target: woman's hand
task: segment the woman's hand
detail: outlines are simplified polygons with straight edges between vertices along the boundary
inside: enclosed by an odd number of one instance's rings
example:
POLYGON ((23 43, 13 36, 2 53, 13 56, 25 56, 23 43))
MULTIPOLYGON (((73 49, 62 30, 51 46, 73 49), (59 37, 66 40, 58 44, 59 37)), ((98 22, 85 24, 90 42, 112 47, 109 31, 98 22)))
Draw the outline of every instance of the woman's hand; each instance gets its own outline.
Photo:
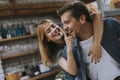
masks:
POLYGON ((92 55, 91 56, 91 62, 94 62, 95 64, 98 63, 102 55, 102 49, 100 45, 93 45, 91 49, 89 51, 88 56, 92 55))
POLYGON ((67 48, 68 48, 72 49, 73 43, 73 37, 71 36, 69 36, 65 38, 65 40, 67 48))
POLYGON ((66 33, 64 33, 65 39, 65 41, 67 49, 72 50, 73 43, 73 39, 72 35, 69 34, 67 37, 66 33))
POLYGON ((64 70, 73 75, 76 75, 77 73, 77 69, 76 62, 74 58, 74 55, 72 54, 74 54, 72 50, 73 46, 73 41, 74 37, 73 39, 72 35, 67 36, 65 32, 64 31, 64 36, 67 50, 67 54, 66 52, 67 56, 67 59, 63 58, 60 59, 58 63, 64 70), (72 64, 72 65, 71 66, 71 64, 72 64))

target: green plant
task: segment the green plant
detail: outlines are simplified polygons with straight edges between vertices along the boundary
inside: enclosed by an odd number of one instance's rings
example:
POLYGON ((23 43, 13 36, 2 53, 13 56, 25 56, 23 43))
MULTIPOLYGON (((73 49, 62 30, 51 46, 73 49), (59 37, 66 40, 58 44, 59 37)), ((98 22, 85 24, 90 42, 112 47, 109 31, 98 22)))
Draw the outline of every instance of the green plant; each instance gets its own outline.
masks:
POLYGON ((55 79, 62 78, 60 79, 65 80, 64 77, 65 77, 64 72, 65 71, 61 71, 56 75, 55 79))

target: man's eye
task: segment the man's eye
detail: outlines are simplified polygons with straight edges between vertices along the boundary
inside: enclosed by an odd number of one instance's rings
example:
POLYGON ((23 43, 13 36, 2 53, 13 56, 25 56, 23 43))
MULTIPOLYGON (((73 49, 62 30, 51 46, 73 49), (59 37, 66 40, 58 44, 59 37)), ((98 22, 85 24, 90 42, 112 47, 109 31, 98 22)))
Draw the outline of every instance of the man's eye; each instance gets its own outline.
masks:
POLYGON ((65 24, 69 24, 69 21, 66 21, 65 24))

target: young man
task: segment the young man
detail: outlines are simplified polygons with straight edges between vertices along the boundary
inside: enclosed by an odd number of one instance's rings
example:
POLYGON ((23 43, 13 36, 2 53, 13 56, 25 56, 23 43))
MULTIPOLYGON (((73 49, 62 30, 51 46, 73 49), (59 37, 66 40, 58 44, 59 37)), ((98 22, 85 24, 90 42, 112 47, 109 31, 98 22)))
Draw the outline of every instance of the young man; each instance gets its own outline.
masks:
MULTIPOLYGON (((104 30, 102 42, 101 46, 102 48, 102 56, 99 63, 98 64, 94 64, 90 62, 91 58, 91 56, 87 56, 88 54, 88 52, 93 43, 93 39, 92 35, 94 34, 91 22, 93 20, 91 20, 89 12, 85 5, 81 2, 79 1, 75 1, 67 4, 58 11, 58 13, 61 19, 62 25, 63 23, 63 28, 65 31, 66 32, 70 32, 70 35, 76 35, 77 39, 81 42, 79 42, 81 47, 82 47, 84 53, 82 54, 84 59, 84 61, 87 65, 86 66, 88 70, 88 75, 91 79, 92 80, 113 80, 120 75, 120 45, 119 41, 120 35, 120 23, 117 21, 113 19, 109 18, 104 20, 104 30)), ((96 59, 97 59, 97 57, 93 57, 96 59)), ((99 43, 98 45, 100 45, 99 43)))

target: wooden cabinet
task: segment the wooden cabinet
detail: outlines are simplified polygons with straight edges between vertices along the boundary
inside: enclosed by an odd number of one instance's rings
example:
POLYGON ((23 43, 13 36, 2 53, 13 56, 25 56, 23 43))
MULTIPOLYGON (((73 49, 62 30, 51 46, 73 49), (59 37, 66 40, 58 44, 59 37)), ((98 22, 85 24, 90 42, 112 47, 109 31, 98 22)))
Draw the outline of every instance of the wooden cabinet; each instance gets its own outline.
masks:
MULTIPOLYGON (((24 60, 26 61, 26 60, 31 60, 30 62, 32 63, 32 59, 34 59, 34 56, 33 55, 38 55, 39 57, 40 58, 40 55, 39 55, 39 49, 37 47, 33 49, 31 51, 30 48, 28 46, 33 43, 28 42, 29 40, 34 40, 35 41, 37 40, 37 35, 24 35, 24 36, 13 37, 9 39, 0 39, 0 47, 4 49, 0 49, 0 51, 1 53, 0 53, 0 57, 2 61, 2 64, 3 64, 3 70, 4 70, 4 73, 6 75, 7 73, 10 73, 15 71, 20 72, 20 73, 24 71, 21 71, 24 68, 24 65, 22 63, 26 64, 23 62, 24 60), (24 58, 26 58, 27 56, 33 56, 33 57, 30 57, 31 59, 24 59, 24 58), (24 59, 23 61, 21 60, 24 59), (27 47, 25 48, 25 46, 27 47), (25 48, 24 50, 23 48, 25 48), (24 58, 21 57, 24 57, 24 58), (23 43, 23 42, 25 42, 23 43), (24 43, 26 43, 24 44, 24 43), (24 47, 22 48, 22 47, 24 47), (17 66, 19 66, 17 67, 17 66), (27 46, 26 46, 27 45, 27 46), (21 58, 22 58, 22 59, 21 58), (21 71, 21 72, 20 71, 21 71)), ((40 62, 40 59, 39 59, 39 62, 40 62)), ((35 45, 37 45, 37 43, 35 45)), ((32 41, 32 42, 34 42, 32 41)), ((31 45, 32 46, 32 45, 31 45)))
MULTIPOLYGON (((10 59, 14 58, 28 55, 32 54, 39 53, 39 50, 34 50, 36 51, 28 52, 22 52, 22 50, 20 54, 14 53, 11 55, 1 56, 2 61, 3 60, 10 59)), ((8 42, 18 40, 30 38, 37 37, 37 35, 28 35, 24 36, 14 37, 13 38, 7 39, 2 39, 1 38, 0 43, 3 42, 1 43, 8 42)), ((4 53, 3 52, 3 54, 4 54, 4 53)))
POLYGON ((49 72, 45 73, 42 74, 32 78, 30 78, 30 80, 34 80, 41 79, 46 77, 51 76, 55 74, 56 74, 62 70, 63 69, 60 68, 53 70, 49 72))
POLYGON ((0 17, 13 16, 30 16, 44 14, 52 13, 56 13, 57 8, 58 9, 66 3, 68 2, 66 1, 56 1, 58 2, 54 1, 56 2, 49 2, 39 3, 35 3, 31 4, 33 3, 29 4, 31 3, 27 4, 17 4, 13 3, 4 5, 0 5, 0 17))
MULTIPOLYGON (((48 2, 44 3, 22 4, 16 4, 16 1, 14 0, 8 0, 11 2, 8 4, 4 5, 0 5, 0 24, 1 22, 1 21, 14 19, 16 19, 12 21, 14 21, 18 18, 23 18, 23 22, 25 18, 31 18, 31 20, 33 16, 38 17, 36 16, 41 16, 43 17, 48 14, 52 14, 56 16, 56 10, 63 6, 64 4, 68 2, 68 1, 48 2)), ((9 68, 9 67, 13 68, 15 66, 19 66, 19 68, 22 63, 18 61, 22 60, 18 58, 26 59, 23 57, 27 56, 31 56, 30 55, 32 56, 32 59, 29 59, 32 61, 33 57, 34 59, 34 56, 31 55, 34 55, 34 54, 40 57, 39 53, 39 49, 34 49, 36 50, 33 50, 26 52, 22 50, 21 49, 20 53, 16 53, 12 52, 14 53, 7 55, 5 55, 3 51, 0 51, 3 55, 0 56, 1 60, 2 59, 4 72, 6 73, 8 71, 9 73, 8 69, 6 71, 6 68, 9 68), (10 65, 12 66, 9 66, 10 65)), ((28 41, 32 38, 37 39, 37 35, 36 34, 34 35, 31 34, 27 35, 15 37, 12 37, 8 39, 0 39, 0 46, 3 46, 14 43, 18 44, 17 43, 21 44, 21 41, 28 41)), ((30 78, 30 80, 35 80, 47 77, 55 74, 59 72, 60 71, 62 70, 60 69, 56 69, 52 70, 52 71, 41 74, 35 77, 30 78)), ((28 60, 27 64, 29 62, 31 61, 28 60)), ((13 45, 9 45, 10 47, 13 45)), ((30 58, 28 57, 27 57, 28 59, 30 58)), ((26 63, 22 62, 25 64, 26 64, 26 63)), ((38 61, 37 59, 36 61, 38 61)))
MULTIPOLYGON (((1 56, 2 61, 5 62, 3 61, 7 60, 19 57, 26 56, 39 53, 39 52, 38 48, 37 50, 34 50, 30 52, 22 52, 22 50, 20 54, 13 53, 12 55, 1 56)), ((37 76, 30 78, 30 80, 34 80, 41 79, 46 77, 51 76, 58 73, 58 72, 62 70, 59 68, 55 68, 57 69, 51 70, 51 71, 40 74, 37 76)), ((24 36, 14 37, 10 39, 2 39, 1 38, 0 43, 3 42, 1 43, 8 42, 19 40, 23 40, 31 38, 37 38, 37 37, 36 33, 35 35, 28 35, 24 36)), ((4 64, 4 63, 3 62, 3 64, 4 64)))

